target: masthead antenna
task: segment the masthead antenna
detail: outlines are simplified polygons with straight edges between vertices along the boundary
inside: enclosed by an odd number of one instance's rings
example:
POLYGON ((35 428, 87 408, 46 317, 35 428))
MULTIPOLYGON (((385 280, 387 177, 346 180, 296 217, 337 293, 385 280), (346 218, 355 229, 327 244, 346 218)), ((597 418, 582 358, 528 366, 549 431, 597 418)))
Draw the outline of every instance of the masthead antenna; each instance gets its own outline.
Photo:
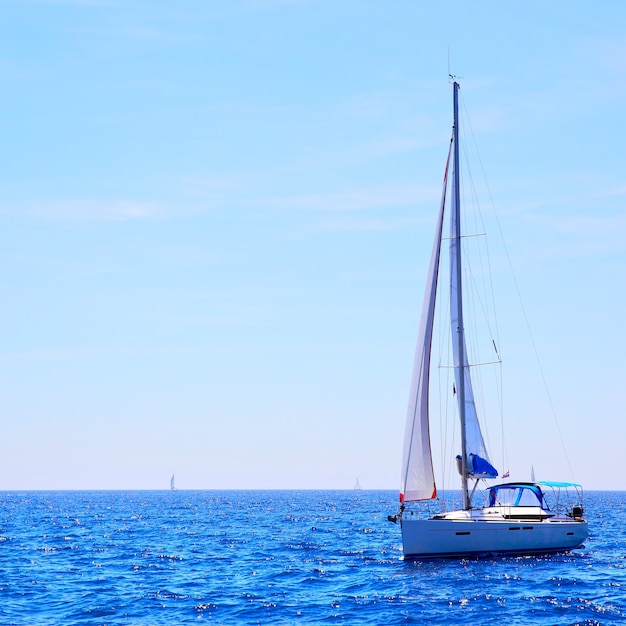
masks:
POLYGON ((449 83, 456 82, 458 79, 463 77, 456 75, 451 72, 450 65, 450 50, 448 46, 448 75, 449 83))

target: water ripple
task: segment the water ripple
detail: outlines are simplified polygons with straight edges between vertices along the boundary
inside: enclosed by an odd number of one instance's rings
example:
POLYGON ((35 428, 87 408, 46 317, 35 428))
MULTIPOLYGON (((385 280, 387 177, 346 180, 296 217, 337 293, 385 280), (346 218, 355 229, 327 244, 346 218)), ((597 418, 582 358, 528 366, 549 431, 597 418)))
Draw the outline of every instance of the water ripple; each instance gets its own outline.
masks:
POLYGON ((0 493, 0 624, 184 624, 207 620, 214 624, 452 624, 469 622, 484 624, 617 624, 626 621, 625 493, 588 493, 587 504, 591 534, 585 550, 553 556, 402 561, 399 528, 385 521, 396 505, 394 492, 180 492, 106 492, 0 493))

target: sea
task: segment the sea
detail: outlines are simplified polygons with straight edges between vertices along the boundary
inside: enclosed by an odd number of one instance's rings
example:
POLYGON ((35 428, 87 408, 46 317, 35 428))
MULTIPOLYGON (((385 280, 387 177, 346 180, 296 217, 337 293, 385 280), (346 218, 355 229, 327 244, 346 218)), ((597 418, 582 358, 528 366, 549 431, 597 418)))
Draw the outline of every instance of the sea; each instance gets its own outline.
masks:
POLYGON ((400 529, 386 518, 397 511, 397 491, 189 491, 153 491, 0 492, 0 625, 169 624, 471 624, 509 626, 515 624, 626 624, 626 492, 586 492, 584 501, 591 535, 583 548, 559 555, 437 559, 416 561, 402 559, 400 529))

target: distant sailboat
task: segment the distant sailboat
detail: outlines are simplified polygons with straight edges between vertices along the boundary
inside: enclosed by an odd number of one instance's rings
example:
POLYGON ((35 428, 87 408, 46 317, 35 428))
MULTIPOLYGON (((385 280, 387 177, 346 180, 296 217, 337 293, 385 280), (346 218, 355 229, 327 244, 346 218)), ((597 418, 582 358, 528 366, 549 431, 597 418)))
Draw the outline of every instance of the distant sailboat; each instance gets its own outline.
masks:
POLYGON ((579 547, 588 535, 587 523, 583 517, 581 486, 570 483, 542 482, 531 482, 515 482, 489 486, 485 506, 474 506, 473 501, 478 484, 482 479, 495 479, 499 474, 490 461, 479 423, 472 383, 464 323, 462 254, 461 211, 460 205, 458 83, 453 81, 454 125, 445 171, 442 198, 429 270, 414 364, 405 433, 399 513, 388 518, 401 524, 404 557, 460 556, 484 553, 531 553, 564 551, 579 547), (458 406, 461 452, 456 458, 462 486, 462 509, 426 516, 410 504, 438 498, 431 452, 429 408, 431 351, 442 247, 445 240, 449 242, 449 320, 453 351, 454 379, 452 397, 458 406), (576 499, 565 508, 561 491, 573 488, 576 499), (545 498, 545 487, 555 492, 556 506, 550 509, 545 498), (450 207, 445 199, 448 181, 448 163, 452 172, 450 207), (450 234, 444 233, 444 214, 449 214, 450 234))
POLYGON ((357 476, 354 486, 354 490, 360 490, 362 489, 359 481, 359 479, 357 476))
POLYGON ((177 488, 175 485, 175 476, 173 473, 170 480, 170 489, 173 491, 177 490, 177 488))

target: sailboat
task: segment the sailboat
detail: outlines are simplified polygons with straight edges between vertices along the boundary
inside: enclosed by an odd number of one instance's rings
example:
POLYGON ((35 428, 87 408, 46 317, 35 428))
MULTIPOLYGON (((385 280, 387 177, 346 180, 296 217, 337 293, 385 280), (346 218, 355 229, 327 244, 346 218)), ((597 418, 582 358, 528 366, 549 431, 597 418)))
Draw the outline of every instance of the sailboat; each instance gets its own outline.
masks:
POLYGON ((445 168, 442 196, 429 268, 413 369, 405 432, 399 512, 388 519, 401 525, 404 558, 463 556, 491 553, 525 554, 567 551, 581 546, 588 534, 588 526, 583 516, 582 489, 579 484, 550 482, 506 482, 487 487, 482 505, 476 505, 478 483, 498 478, 498 472, 491 463, 481 431, 472 384, 465 332, 463 298, 462 246, 459 158, 459 83, 451 76, 453 87, 453 132, 445 168), (454 375, 454 391, 460 422, 460 454, 455 458, 461 481, 462 508, 430 515, 420 511, 416 502, 435 500, 438 496, 432 460, 429 418, 429 388, 435 307, 443 241, 449 238, 450 318, 454 375), (444 234, 444 221, 447 216, 450 226, 450 234, 444 234), (450 201, 445 200, 450 186, 450 201), (554 505, 548 501, 554 495, 554 505))
POLYGON ((174 491, 178 489, 177 488, 175 485, 175 476, 173 473, 170 480, 170 490, 174 491))

